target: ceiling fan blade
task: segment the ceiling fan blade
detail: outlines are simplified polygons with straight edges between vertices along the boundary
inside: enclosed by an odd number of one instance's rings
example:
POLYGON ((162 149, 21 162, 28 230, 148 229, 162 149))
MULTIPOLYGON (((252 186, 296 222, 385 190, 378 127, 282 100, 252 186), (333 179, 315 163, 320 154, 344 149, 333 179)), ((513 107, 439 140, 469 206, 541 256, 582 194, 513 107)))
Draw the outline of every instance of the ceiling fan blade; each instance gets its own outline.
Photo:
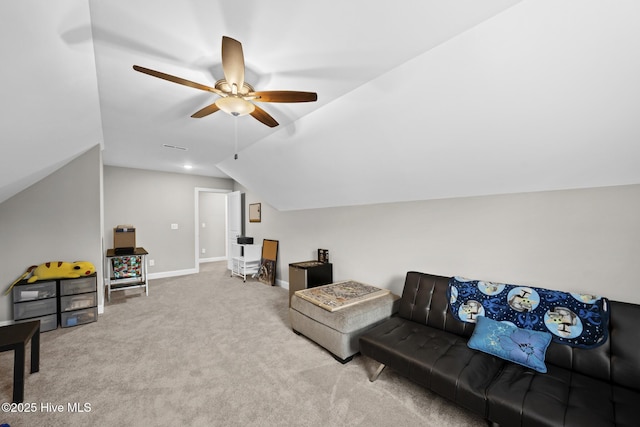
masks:
POLYGON ((243 87, 245 70, 243 50, 240 42, 227 36, 223 36, 222 41, 222 66, 226 81, 231 86, 233 92, 233 85, 236 85, 237 91, 243 87))
POLYGON ((205 107, 191 115, 192 118, 201 118, 216 112, 220 109, 219 108, 215 103, 205 107))
POLYGON ((256 105, 254 111, 250 113, 254 118, 266 125, 270 127, 274 127, 278 126, 278 122, 270 115, 265 111, 256 105))
POLYGON ((317 93, 313 92, 285 91, 259 91, 249 93, 246 97, 252 97, 252 101, 267 102, 279 102, 284 103, 307 102, 312 102, 317 101, 317 93))
POLYGON ((221 95, 225 95, 223 92, 215 88, 211 87, 191 81, 178 77, 157 71, 136 65, 134 65, 133 68, 135 70, 155 77, 201 90, 215 93, 221 95))

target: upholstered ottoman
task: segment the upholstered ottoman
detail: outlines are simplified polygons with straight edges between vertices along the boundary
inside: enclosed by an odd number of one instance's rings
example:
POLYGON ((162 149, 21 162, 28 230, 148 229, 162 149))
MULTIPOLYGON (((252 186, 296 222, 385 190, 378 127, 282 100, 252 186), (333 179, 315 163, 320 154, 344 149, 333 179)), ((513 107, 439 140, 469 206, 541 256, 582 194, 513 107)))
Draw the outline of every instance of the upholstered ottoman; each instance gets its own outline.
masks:
MULTIPOLYGON (((348 363, 359 350, 359 337, 366 331, 392 316, 397 310, 397 303, 398 297, 391 293, 388 293, 359 301, 331 311, 332 307, 327 307, 312 301, 301 294, 310 290, 303 290, 295 292, 291 299, 291 305, 289 311, 291 326, 295 333, 301 334, 315 342, 329 351, 335 359, 343 363, 348 363)), ((332 284, 319 287, 313 289, 317 291, 336 285, 332 284)))

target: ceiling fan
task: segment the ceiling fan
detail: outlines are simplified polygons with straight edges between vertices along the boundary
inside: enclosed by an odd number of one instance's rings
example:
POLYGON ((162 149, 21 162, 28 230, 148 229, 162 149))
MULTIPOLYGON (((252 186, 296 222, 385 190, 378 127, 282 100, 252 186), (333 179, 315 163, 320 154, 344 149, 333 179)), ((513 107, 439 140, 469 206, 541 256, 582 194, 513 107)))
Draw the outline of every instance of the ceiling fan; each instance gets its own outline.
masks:
POLYGON ((281 103, 312 102, 317 100, 317 93, 313 92, 287 91, 255 91, 251 85, 244 81, 245 66, 242 45, 239 41, 223 35, 222 40, 222 67, 225 78, 217 81, 214 88, 212 87, 136 65, 132 66, 134 70, 159 78, 205 91, 212 92, 220 96, 214 103, 207 106, 194 113, 191 117, 196 118, 201 118, 221 110, 234 116, 240 116, 248 114, 269 127, 275 127, 279 123, 270 115, 253 102, 276 102, 281 103))

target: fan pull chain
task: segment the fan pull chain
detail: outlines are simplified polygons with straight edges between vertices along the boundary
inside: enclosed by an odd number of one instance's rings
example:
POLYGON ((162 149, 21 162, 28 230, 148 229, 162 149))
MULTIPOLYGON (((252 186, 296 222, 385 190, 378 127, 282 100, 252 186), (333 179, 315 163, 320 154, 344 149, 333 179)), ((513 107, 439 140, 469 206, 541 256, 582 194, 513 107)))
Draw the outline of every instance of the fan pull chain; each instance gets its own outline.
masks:
POLYGON ((234 117, 234 125, 235 145, 235 149, 234 160, 237 160, 238 158, 238 132, 237 125, 238 117, 238 113, 233 113, 234 117))

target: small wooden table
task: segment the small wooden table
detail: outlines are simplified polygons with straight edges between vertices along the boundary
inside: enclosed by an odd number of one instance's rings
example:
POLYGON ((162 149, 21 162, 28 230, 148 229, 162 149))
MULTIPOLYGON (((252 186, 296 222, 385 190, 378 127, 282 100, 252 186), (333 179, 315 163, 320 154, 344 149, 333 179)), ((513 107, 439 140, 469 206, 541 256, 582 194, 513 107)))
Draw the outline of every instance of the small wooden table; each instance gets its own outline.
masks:
POLYGON ((30 372, 34 373, 39 371, 40 330, 40 320, 36 320, 4 326, 0 327, 0 352, 14 350, 14 376, 13 403, 20 403, 24 401, 24 380, 25 358, 25 351, 27 342, 31 339, 31 368, 30 372))

